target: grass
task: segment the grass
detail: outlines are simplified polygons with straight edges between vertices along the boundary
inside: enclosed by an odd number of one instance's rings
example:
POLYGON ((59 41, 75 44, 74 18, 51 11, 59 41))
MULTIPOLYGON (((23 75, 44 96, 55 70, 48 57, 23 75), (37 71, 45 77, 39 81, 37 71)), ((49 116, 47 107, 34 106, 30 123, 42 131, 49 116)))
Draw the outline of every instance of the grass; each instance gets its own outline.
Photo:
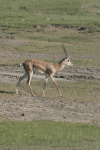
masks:
POLYGON ((9 83, 5 83, 1 82, 0 85, 0 97, 10 96, 15 95, 15 85, 9 83))
MULTIPOLYGON (((4 38, 8 38, 10 39, 27 41, 27 44, 23 45, 17 45, 19 44, 13 45, 6 45, 2 43, 0 46, 0 51, 10 51, 19 53, 20 52, 27 52, 32 53, 36 52, 37 53, 41 52, 42 53, 54 51, 52 52, 62 52, 61 43, 65 43, 64 44, 69 54, 88 55, 93 55, 97 56, 100 55, 99 45, 100 31, 100 22, 99 17, 100 13, 99 11, 100 7, 100 3, 99 0, 93 1, 95 0, 82 1, 76 0, 78 1, 71 0, 71 3, 70 1, 62 0, 61 2, 57 0, 53 1, 40 0, 36 1, 16 0, 14 2, 10 0, 6 1, 5 0, 1 0, 0 7, 0 15, 1 13, 0 19, 1 23, 0 27, 1 31, 0 37, 4 38), (86 27, 86 31, 83 31, 77 30, 81 27, 86 27), (55 27, 56 24, 60 25, 58 26, 60 27, 55 27), (65 28, 64 26, 68 26, 70 28, 65 28), (46 19, 48 18, 49 20, 46 19)), ((85 61, 84 60, 80 61, 81 62, 76 64, 81 65, 83 66, 87 64, 90 66, 98 66, 99 64, 97 61, 94 65, 94 60, 91 59, 91 63, 87 60, 85 60, 89 62, 85 63, 80 63, 85 61)), ((5 64, 9 63, 9 61, 8 60, 5 64)))
POLYGON ((82 65, 80 66, 92 67, 92 66, 97 67, 99 66, 99 62, 100 60, 98 59, 76 59, 72 60, 72 63, 77 66, 79 66, 82 65))
MULTIPOLYGON (((99 59, 93 59, 95 60, 89 59, 71 59, 72 64, 74 64, 74 66, 78 66, 82 65, 80 66, 93 67, 91 66, 95 67, 98 67, 100 63, 99 59)), ((1 62, 0 66, 9 66, 7 65, 12 66, 17 66, 21 63, 27 60, 30 60, 27 58, 23 58, 25 59, 15 59, 8 62, 9 61, 3 60, 2 63, 1 62)), ((53 63, 57 63, 61 60, 45 60, 53 63)))
POLYGON ((76 123, 64 123, 41 120, 39 121, 26 122, 20 121, 21 122, 13 121, 5 121, 0 123, 0 142, 1 150, 6 149, 17 150, 26 149, 24 150, 32 149, 36 149, 34 150, 41 149, 48 149, 53 150, 51 149, 59 150, 64 149, 62 150, 68 149, 72 150, 77 149, 98 149, 100 145, 100 127, 95 125, 84 124, 76 123))
MULTIPOLYGON (((99 94, 100 89, 100 85, 99 82, 91 81, 85 81, 67 82, 57 82, 58 85, 61 92, 63 96, 61 98, 59 95, 55 86, 52 82, 48 81, 45 93, 46 95, 47 96, 43 99, 54 99, 69 100, 76 100, 78 102, 99 102, 100 96, 100 92, 99 94)), ((10 97, 15 95, 15 89, 16 89, 15 85, 6 83, 1 83, 0 90, 0 97, 10 97)), ((42 96, 42 92, 44 84, 44 82, 42 81, 31 81, 31 83, 32 89, 35 94, 35 95, 42 96)), ((19 90, 19 94, 22 95, 28 95, 30 92, 26 83, 27 82, 22 82, 20 85, 19 90)))
POLYGON ((56 1, 51 0, 51 1, 42 0, 34 1, 28 1, 20 0, 22 1, 16 0, 14 4, 13 1, 9 0, 10 1, 1 0, 1 15, 0 17, 2 24, 10 25, 10 28, 21 26, 19 27, 24 28, 28 28, 32 27, 33 24, 39 25, 40 24, 45 25, 52 24, 56 24, 60 22, 62 23, 60 24, 65 24, 66 22, 73 25, 74 22, 74 25, 91 24, 93 27, 93 22, 97 22, 98 24, 99 20, 98 21, 99 14, 98 9, 100 9, 99 0, 96 0, 91 2, 90 0, 88 1, 84 1, 84 2, 81 0, 82 1, 76 0, 77 1, 71 0, 71 2, 68 0, 69 1, 64 0, 60 1, 54 0, 56 1), (93 9, 94 7, 96 11, 92 12, 91 9, 93 9), (51 19, 48 22, 47 18, 51 19), (13 20, 13 25, 12 23, 13 20), (5 10, 6 8, 6 12, 5 10))

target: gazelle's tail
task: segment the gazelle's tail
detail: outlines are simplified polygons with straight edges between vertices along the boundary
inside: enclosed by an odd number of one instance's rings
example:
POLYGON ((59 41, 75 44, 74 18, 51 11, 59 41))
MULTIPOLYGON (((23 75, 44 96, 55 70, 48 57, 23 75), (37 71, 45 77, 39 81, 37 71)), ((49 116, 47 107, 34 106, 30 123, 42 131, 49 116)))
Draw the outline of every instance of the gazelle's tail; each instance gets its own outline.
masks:
POLYGON ((22 63, 17 66, 19 67, 23 65, 24 64, 22 63))

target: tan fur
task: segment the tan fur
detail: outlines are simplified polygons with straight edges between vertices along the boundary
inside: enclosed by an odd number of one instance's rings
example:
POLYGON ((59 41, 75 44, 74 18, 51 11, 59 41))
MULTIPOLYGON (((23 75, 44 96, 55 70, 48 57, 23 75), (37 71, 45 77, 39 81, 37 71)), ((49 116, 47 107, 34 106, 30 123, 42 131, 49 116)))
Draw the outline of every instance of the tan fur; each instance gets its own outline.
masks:
POLYGON ((34 97, 34 93, 32 91, 30 84, 31 79, 33 72, 34 67, 37 71, 38 71, 44 74, 46 77, 43 90, 43 94, 45 97, 45 92, 44 94, 46 83, 47 85, 48 78, 50 78, 54 83, 57 89, 59 94, 62 95, 61 92, 60 92, 56 82, 53 77, 55 73, 60 71, 66 66, 64 65, 72 66, 72 64, 69 59, 65 58, 61 60, 58 64, 54 64, 51 62, 44 61, 38 60, 28 60, 23 63, 23 66, 25 70, 25 74, 19 79, 19 81, 17 85, 16 92, 18 95, 18 88, 21 81, 26 77, 28 77, 27 83, 32 94, 34 97))

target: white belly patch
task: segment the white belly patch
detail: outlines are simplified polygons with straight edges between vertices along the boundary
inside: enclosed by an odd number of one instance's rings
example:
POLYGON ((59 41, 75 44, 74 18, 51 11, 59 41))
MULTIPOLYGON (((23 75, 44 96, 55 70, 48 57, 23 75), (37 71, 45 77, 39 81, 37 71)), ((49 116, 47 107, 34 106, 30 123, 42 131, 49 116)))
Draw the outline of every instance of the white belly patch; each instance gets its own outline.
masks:
POLYGON ((37 74, 46 75, 44 76, 48 75, 44 72, 40 70, 38 70, 35 68, 33 68, 33 73, 39 75, 37 74))

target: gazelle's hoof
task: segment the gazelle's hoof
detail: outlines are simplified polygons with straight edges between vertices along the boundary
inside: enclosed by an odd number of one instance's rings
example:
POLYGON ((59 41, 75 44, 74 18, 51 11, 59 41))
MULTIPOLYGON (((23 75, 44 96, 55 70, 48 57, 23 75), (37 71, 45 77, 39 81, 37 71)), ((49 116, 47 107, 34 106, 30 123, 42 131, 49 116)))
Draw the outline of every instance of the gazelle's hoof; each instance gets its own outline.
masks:
POLYGON ((44 98, 45 96, 45 94, 43 93, 44 98))
POLYGON ((62 94, 59 95, 62 97, 62 94))
POLYGON ((43 89, 43 95, 45 98, 45 94, 43 89))

